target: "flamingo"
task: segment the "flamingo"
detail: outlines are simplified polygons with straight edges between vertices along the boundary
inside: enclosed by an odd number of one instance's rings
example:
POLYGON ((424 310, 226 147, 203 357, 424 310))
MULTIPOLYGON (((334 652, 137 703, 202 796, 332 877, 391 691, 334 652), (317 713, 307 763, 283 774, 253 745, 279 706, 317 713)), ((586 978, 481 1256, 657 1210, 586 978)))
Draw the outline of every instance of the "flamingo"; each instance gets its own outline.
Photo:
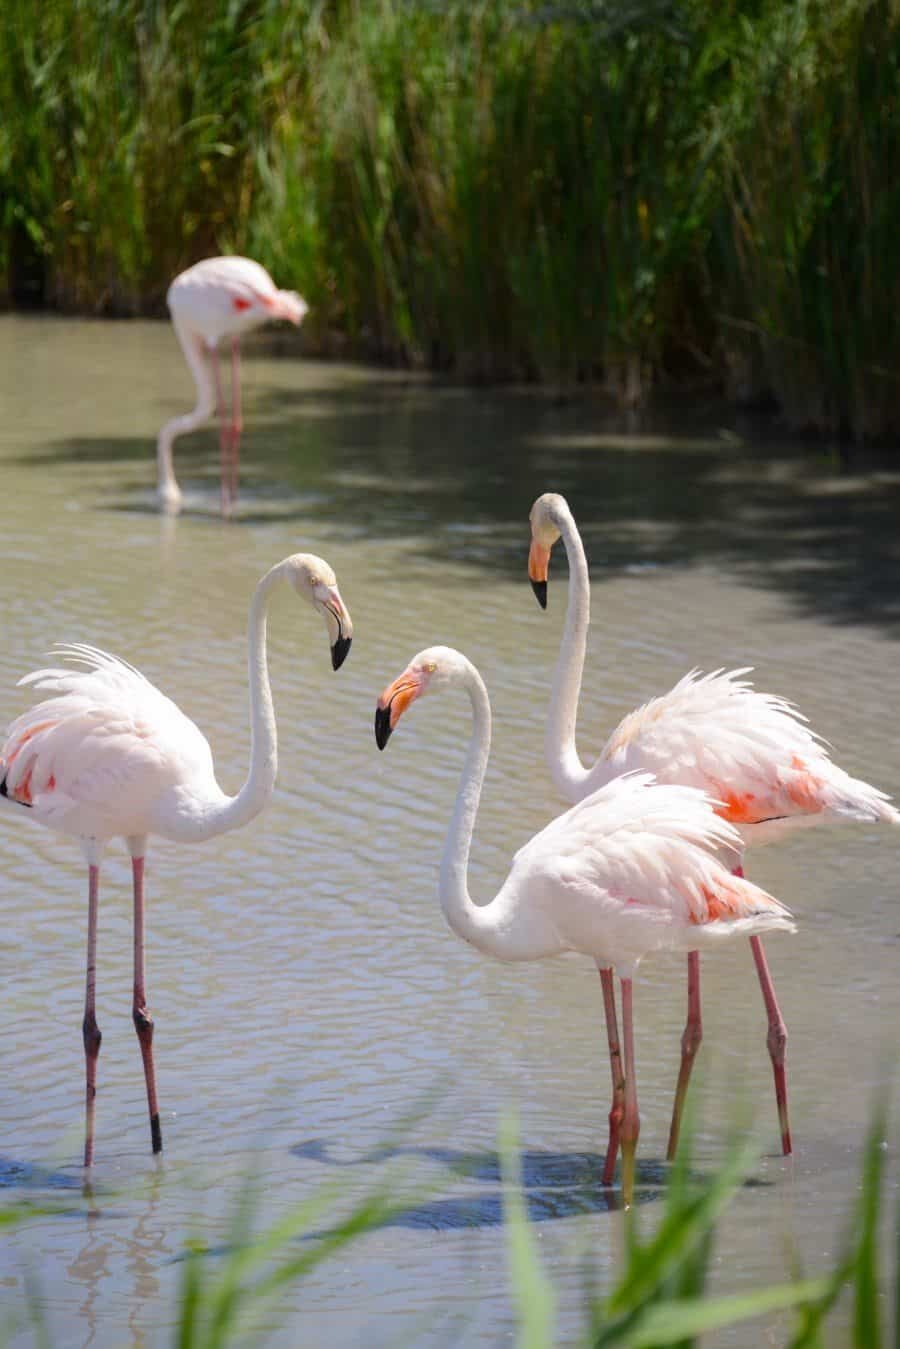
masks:
MULTIPOLYGON (((554 676, 544 747, 554 784, 567 801, 578 802, 621 773, 637 770, 651 771, 659 781, 700 787, 719 802, 718 812, 737 827, 744 845, 771 842, 800 827, 846 820, 900 822, 900 817, 883 792, 847 774, 832 761, 822 740, 807 728, 806 718, 783 698, 756 691, 745 678, 750 668, 687 673, 667 694, 655 698, 625 717, 613 732, 593 765, 585 767, 575 747, 575 725, 585 657, 590 610, 589 572, 583 545, 568 503, 560 494, 541 495, 532 506, 529 578, 541 608, 546 609, 550 549, 561 536, 570 566, 569 594, 564 633, 554 676)), ((787 1034, 760 936, 751 935, 751 946, 768 1018, 767 1046, 772 1063, 783 1155, 792 1153, 785 1061, 787 1034)), ((668 1145, 669 1160, 675 1156, 683 1106, 694 1061, 702 1039, 699 951, 688 952, 688 1012, 668 1145)), ((600 968, 605 1005, 609 1006, 610 970, 600 968)))
POLYGON ((639 1131, 632 1014, 632 982, 639 960, 658 948, 694 949, 734 935, 748 935, 776 929, 795 931, 787 908, 744 878, 732 875, 716 853, 740 849, 740 839, 733 825, 719 816, 702 790, 684 785, 656 785, 650 773, 620 775, 551 822, 516 852, 510 872, 494 899, 483 905, 472 902, 467 885, 468 858, 490 749, 491 713, 487 690, 476 668, 458 650, 437 646, 421 651, 380 696, 375 716, 376 743, 383 750, 402 713, 420 696, 459 686, 470 696, 474 723, 440 868, 439 900, 450 929, 479 950, 504 961, 528 961, 572 951, 588 955, 604 968, 615 967, 621 986, 624 1051, 623 1112, 616 1128, 623 1155, 622 1185, 626 1205, 632 1204, 635 1152, 639 1131))
POLYGON ((240 393, 239 338, 271 319, 285 319, 299 326, 309 308, 297 292, 278 290, 266 270, 256 262, 236 255, 203 259, 178 275, 171 284, 166 296, 175 329, 196 385, 197 401, 192 412, 169 420, 160 430, 157 443, 158 497, 162 510, 177 514, 183 501, 172 467, 172 445, 175 437, 197 429, 218 412, 220 423, 221 481, 222 512, 229 515, 237 495, 240 435, 242 430, 240 393), (231 418, 226 420, 219 361, 219 343, 228 337, 231 341, 231 418))
POLYGON ((250 605, 248 631, 251 738, 250 768, 245 783, 236 796, 228 796, 216 782, 210 745, 196 724, 132 665, 84 643, 58 644, 52 654, 80 668, 47 668, 28 674, 18 682, 49 695, 13 720, 0 747, 0 794, 9 806, 54 830, 78 838, 88 867, 88 927, 86 988, 83 1034, 86 1069, 85 1168, 93 1164, 96 1076, 101 1037, 95 1014, 95 974, 100 865, 106 843, 116 836, 125 838, 132 860, 134 908, 133 1018, 142 1055, 154 1154, 163 1149, 152 1047, 154 1022, 147 1007, 144 953, 144 862, 149 834, 183 843, 204 841, 245 825, 264 809, 272 795, 277 769, 276 728, 266 658, 266 618, 270 594, 286 582, 325 619, 331 646, 332 666, 337 671, 347 656, 352 641, 352 623, 329 564, 311 554, 295 554, 278 563, 258 582, 250 605))

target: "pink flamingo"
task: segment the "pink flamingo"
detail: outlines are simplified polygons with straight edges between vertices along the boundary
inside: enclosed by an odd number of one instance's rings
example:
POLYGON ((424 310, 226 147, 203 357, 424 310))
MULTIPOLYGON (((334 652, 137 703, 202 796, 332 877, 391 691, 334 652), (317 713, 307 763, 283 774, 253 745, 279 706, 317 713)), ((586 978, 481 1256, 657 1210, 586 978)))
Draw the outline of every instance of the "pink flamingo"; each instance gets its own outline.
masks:
POLYGON ((172 460, 173 439, 200 427, 217 412, 220 422, 221 486, 223 515, 230 513, 237 495, 240 435, 242 430, 240 391, 239 338, 271 319, 285 319, 299 326, 308 310, 308 306, 297 292, 278 290, 264 267, 245 257, 225 256, 202 260, 176 276, 168 290, 167 301, 178 338, 197 387, 197 402, 192 412, 170 420, 160 430, 157 444, 158 496, 162 509, 174 513, 181 509, 182 495, 175 478, 172 460), (219 342, 231 338, 231 417, 226 419, 219 362, 219 342))
POLYGON ((86 1064, 86 1126, 84 1164, 89 1168, 93 1162, 96 1073, 101 1037, 95 1014, 95 970, 100 862, 107 841, 117 836, 125 839, 132 858, 134 902, 134 959, 133 1018, 142 1054, 154 1154, 162 1150, 162 1142, 152 1046, 154 1022, 146 1004, 144 950, 144 861, 149 834, 184 843, 204 841, 245 825, 264 809, 271 797, 277 773, 276 727, 266 659, 266 616, 271 590, 286 582, 326 620, 334 670, 341 666, 351 646, 352 624, 329 565, 311 554, 296 554, 277 564, 259 581, 250 604, 248 634, 251 735, 249 776, 236 797, 227 796, 217 784, 210 745, 195 723, 130 664, 85 644, 58 645, 53 653, 86 669, 56 668, 38 670, 18 681, 50 695, 12 721, 0 750, 0 796, 50 829, 79 838, 89 870, 87 969, 83 1038, 86 1064))
POLYGON ((647 772, 617 777, 551 822, 516 853, 508 876, 492 901, 477 905, 468 894, 468 858, 490 749, 491 713, 487 691, 476 668, 452 648, 434 647, 420 652, 379 697, 375 718, 376 743, 382 750, 403 712, 422 695, 460 686, 472 701, 473 727, 440 869, 439 900, 451 930, 478 949, 503 961, 529 961, 573 950, 591 957, 605 970, 615 966, 621 985, 624 1046, 623 1108, 616 1135, 623 1152, 622 1191, 627 1205, 632 1203, 635 1150, 639 1132, 632 1016, 632 980, 639 961, 653 950, 710 946, 726 937, 794 927, 786 907, 724 866, 717 853, 741 848, 736 828, 717 815, 713 803, 696 787, 656 784, 647 772))
MULTIPOLYGON (((718 812, 737 827, 745 845, 770 842, 795 829, 825 822, 878 821, 900 824, 900 817, 883 792, 848 775, 831 760, 823 742, 807 728, 804 717, 782 698, 755 691, 743 677, 748 669, 687 674, 668 692, 632 712, 616 727, 593 766, 582 765, 575 744, 575 725, 585 657, 590 611, 589 573, 583 545, 567 501, 552 492, 537 498, 530 513, 532 535, 528 573, 540 606, 546 609, 548 565, 552 547, 561 536, 570 567, 569 595, 564 634, 555 672, 545 739, 546 756, 555 785, 566 799, 577 802, 625 771, 651 771, 659 781, 700 787, 719 803, 718 812)), ((772 1064, 784 1156, 791 1153, 785 1060, 787 1036, 760 936, 752 935, 751 946, 768 1018, 767 1045, 772 1064)), ((702 1039, 699 951, 688 952, 688 1016, 682 1040, 682 1056, 668 1144, 668 1157, 675 1157, 683 1105, 693 1064, 702 1039)), ((617 1031, 614 1020, 608 1022, 614 1095, 606 1176, 611 1181, 615 1161, 614 1136, 622 1110, 622 1085, 616 1057, 617 1031)), ((605 1003, 609 1016, 612 971, 600 967, 605 1003)))

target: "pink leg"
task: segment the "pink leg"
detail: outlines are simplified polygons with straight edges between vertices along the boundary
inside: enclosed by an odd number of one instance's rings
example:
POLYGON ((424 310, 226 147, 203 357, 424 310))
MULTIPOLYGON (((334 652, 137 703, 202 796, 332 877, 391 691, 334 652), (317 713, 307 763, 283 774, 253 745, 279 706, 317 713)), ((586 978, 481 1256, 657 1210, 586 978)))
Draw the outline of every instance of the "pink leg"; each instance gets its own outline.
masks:
POLYGON ((623 1196, 626 1208, 632 1207, 635 1173, 635 1155, 640 1129, 636 1086, 632 1006, 633 980, 622 978, 621 986, 625 1068, 624 1111, 621 1129, 622 1169, 622 1182, 623 1196))
POLYGON ((133 1020, 139 1040, 143 1062, 151 1129, 152 1149, 154 1154, 162 1152, 162 1143, 152 1044, 154 1027, 153 1018, 146 1006, 144 947, 144 857, 132 857, 134 900, 134 957, 133 1020))
POLYGON ((94 1145, 96 1082, 97 1063, 102 1037, 97 1024, 95 1012, 96 952, 98 913, 99 867, 92 864, 89 868, 89 909, 85 1009, 83 1023, 83 1038, 86 1068, 86 1120, 84 1164, 87 1169, 93 1165, 94 1145))
MULTIPOLYGON (((772 1063, 783 1154, 787 1156, 792 1154, 792 1145, 788 1109, 785 1058, 786 1058, 787 1030, 778 1005, 761 938, 755 936, 749 939, 764 1000, 768 1019, 767 1046, 772 1063)), ((744 877, 743 867, 734 868, 734 875, 744 877)))
POLYGON ((226 422, 225 407, 221 376, 218 348, 214 346, 211 351, 211 361, 213 372, 217 414, 219 423, 220 464, 221 486, 221 508, 223 516, 230 515, 230 430, 226 422))
POLYGON ((778 1005, 761 938, 755 935, 750 939, 752 951, 768 1017, 767 1045, 772 1063, 783 1155, 788 1156, 792 1154, 792 1144, 788 1110, 785 1057, 787 1038, 787 1030, 778 1005))
POLYGON ((695 1057, 702 1041, 702 1030, 699 951, 688 952, 688 1015, 682 1038, 682 1055, 670 1128, 667 1152, 667 1160, 674 1160, 679 1138, 682 1113, 695 1057))
POLYGON ((239 339, 234 337, 232 344, 231 390, 232 396, 231 445, 231 467, 230 490, 232 506, 236 503, 238 492, 240 439, 243 428, 241 401, 239 339))
POLYGON ((625 1085, 617 1023, 613 973, 611 968, 598 967, 602 986, 612 1081, 612 1104, 609 1116, 609 1130, 608 1145, 602 1179, 604 1185, 613 1185, 622 1119, 624 1112, 624 1091, 625 1085))

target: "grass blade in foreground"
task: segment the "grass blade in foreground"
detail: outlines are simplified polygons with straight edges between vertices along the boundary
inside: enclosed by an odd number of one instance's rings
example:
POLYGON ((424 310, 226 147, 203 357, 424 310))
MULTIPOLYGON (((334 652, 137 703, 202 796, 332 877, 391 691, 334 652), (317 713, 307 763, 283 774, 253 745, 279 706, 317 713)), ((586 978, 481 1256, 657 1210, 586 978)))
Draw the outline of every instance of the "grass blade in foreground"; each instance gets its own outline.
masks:
POLYGON ((521 1349, 542 1349, 553 1344, 553 1331, 555 1299, 552 1287, 541 1266, 527 1214, 521 1186, 521 1166, 516 1123, 510 1115, 505 1115, 500 1123, 499 1146, 503 1184, 503 1205, 507 1234, 507 1244, 511 1291, 518 1316, 519 1328, 517 1342, 521 1349))

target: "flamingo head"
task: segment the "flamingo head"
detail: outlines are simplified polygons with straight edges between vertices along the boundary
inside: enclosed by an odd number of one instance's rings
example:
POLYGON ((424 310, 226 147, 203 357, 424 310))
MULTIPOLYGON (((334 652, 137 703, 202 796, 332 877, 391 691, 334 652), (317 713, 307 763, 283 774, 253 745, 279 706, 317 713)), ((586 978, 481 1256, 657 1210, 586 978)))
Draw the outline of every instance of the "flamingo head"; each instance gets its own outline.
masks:
POLYGON ((383 750, 402 713, 418 698, 452 684, 463 660, 459 653, 448 647, 436 646, 419 652, 400 675, 384 689, 377 703, 375 717, 375 738, 379 749, 383 750))
POLYGON ((559 519, 561 514, 568 509, 564 498, 560 494, 546 493, 536 499, 530 511, 531 534, 532 534, 528 568, 530 581, 537 599, 543 609, 547 608, 547 588, 549 561, 552 548, 560 537, 559 519))
POLYGON ((309 309, 307 302, 295 291, 280 290, 276 294, 272 307, 273 316, 287 320, 297 326, 301 324, 309 309))
POLYGON ((310 603, 316 611, 324 617, 329 637, 333 670, 339 669, 348 655, 351 646, 353 629, 351 617, 340 595, 334 570, 322 559, 312 554, 295 554, 285 562, 289 580, 299 595, 310 603))

